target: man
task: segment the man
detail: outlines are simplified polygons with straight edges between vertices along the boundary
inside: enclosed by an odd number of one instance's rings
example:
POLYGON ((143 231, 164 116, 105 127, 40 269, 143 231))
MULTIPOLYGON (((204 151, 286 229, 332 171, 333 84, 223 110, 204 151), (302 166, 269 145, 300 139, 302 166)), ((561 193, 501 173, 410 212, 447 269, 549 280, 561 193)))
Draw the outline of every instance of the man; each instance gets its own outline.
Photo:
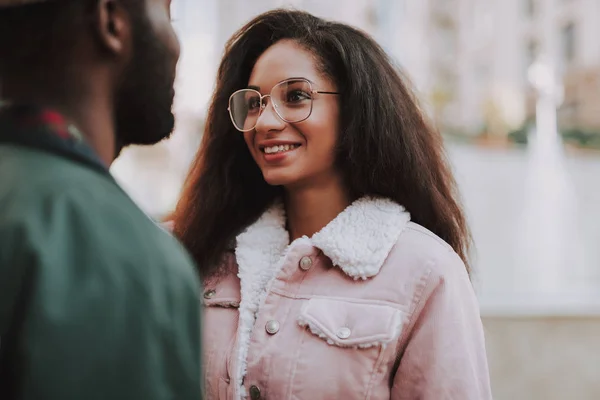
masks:
POLYGON ((179 244, 144 215, 114 181, 107 169, 122 147, 131 144, 153 144, 170 135, 175 122, 172 114, 173 82, 180 48, 170 22, 170 0, 0 0, 0 135, 0 398, 4 400, 45 399, 144 399, 200 399, 200 343, 198 279, 191 260, 179 244))

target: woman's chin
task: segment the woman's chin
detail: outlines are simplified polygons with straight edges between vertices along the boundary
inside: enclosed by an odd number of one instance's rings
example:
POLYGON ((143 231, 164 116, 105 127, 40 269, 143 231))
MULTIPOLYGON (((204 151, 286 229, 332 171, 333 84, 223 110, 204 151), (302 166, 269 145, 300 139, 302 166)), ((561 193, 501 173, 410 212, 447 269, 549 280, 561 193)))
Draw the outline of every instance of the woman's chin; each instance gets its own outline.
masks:
POLYGON ((263 178, 269 185, 274 186, 285 186, 292 185, 297 179, 293 177, 288 174, 277 171, 263 171, 263 178))
POLYGON ((269 186, 285 186, 289 184, 291 182, 290 181, 286 179, 276 178, 266 178, 265 176, 265 180, 269 186))

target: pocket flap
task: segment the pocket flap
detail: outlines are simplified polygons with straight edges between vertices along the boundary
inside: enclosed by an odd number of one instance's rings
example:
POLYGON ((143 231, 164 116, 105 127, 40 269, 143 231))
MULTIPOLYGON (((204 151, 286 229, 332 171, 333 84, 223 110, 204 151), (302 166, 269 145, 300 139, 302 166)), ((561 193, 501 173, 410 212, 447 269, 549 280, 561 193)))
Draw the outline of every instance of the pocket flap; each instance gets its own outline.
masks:
POLYGON ((233 274, 222 277, 215 281, 210 281, 205 283, 205 289, 202 300, 205 306, 212 306, 234 308, 239 308, 241 297, 240 285, 239 278, 233 274))
POLYGON ((308 327, 312 333, 326 340, 329 344, 344 347, 353 347, 366 348, 376 346, 383 346, 398 339, 401 331, 403 322, 403 314, 400 310, 386 305, 321 298, 311 298, 303 306, 298 321, 301 326, 308 327))

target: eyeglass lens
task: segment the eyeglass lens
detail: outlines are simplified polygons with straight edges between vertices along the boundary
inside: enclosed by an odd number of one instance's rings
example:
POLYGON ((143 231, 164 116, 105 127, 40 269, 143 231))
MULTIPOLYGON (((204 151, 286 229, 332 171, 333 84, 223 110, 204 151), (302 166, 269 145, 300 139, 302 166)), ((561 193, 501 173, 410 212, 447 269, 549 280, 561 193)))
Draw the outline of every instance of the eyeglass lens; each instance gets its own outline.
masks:
POLYGON ((229 109, 233 123, 238 130, 243 131, 248 131, 255 128, 262 109, 266 108, 268 98, 272 103, 272 105, 279 117, 286 122, 291 123, 299 122, 308 118, 312 110, 312 88, 310 82, 303 80, 289 80, 280 83, 274 86, 269 96, 262 96, 258 91, 251 89, 245 89, 238 91, 231 96, 230 100, 229 109))

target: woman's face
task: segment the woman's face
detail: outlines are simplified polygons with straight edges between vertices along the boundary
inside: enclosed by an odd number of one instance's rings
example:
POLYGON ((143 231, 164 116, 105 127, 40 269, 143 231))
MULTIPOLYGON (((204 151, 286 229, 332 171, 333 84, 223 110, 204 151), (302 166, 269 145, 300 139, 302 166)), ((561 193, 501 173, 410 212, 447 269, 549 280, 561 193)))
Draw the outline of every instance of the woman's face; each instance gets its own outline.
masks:
MULTIPOLYGON (((296 111, 308 106, 312 97, 312 111, 309 117, 303 121, 294 123, 285 122, 275 111, 270 97, 262 99, 266 106, 257 118, 255 129, 244 133, 246 143, 254 159, 262 171, 265 181, 271 185, 281 185, 288 189, 327 184, 340 177, 334 167, 335 161, 335 148, 338 134, 339 100, 336 94, 304 93, 307 86, 292 82, 282 90, 278 90, 280 112, 285 115, 282 105, 287 102, 290 115, 301 111, 296 111)), ((283 40, 274 44, 263 53, 257 61, 252 71, 248 86, 258 91, 263 95, 269 95, 274 86, 291 78, 303 78, 311 82, 312 89, 317 91, 336 92, 337 90, 332 81, 318 72, 313 54, 292 40, 283 40)))

